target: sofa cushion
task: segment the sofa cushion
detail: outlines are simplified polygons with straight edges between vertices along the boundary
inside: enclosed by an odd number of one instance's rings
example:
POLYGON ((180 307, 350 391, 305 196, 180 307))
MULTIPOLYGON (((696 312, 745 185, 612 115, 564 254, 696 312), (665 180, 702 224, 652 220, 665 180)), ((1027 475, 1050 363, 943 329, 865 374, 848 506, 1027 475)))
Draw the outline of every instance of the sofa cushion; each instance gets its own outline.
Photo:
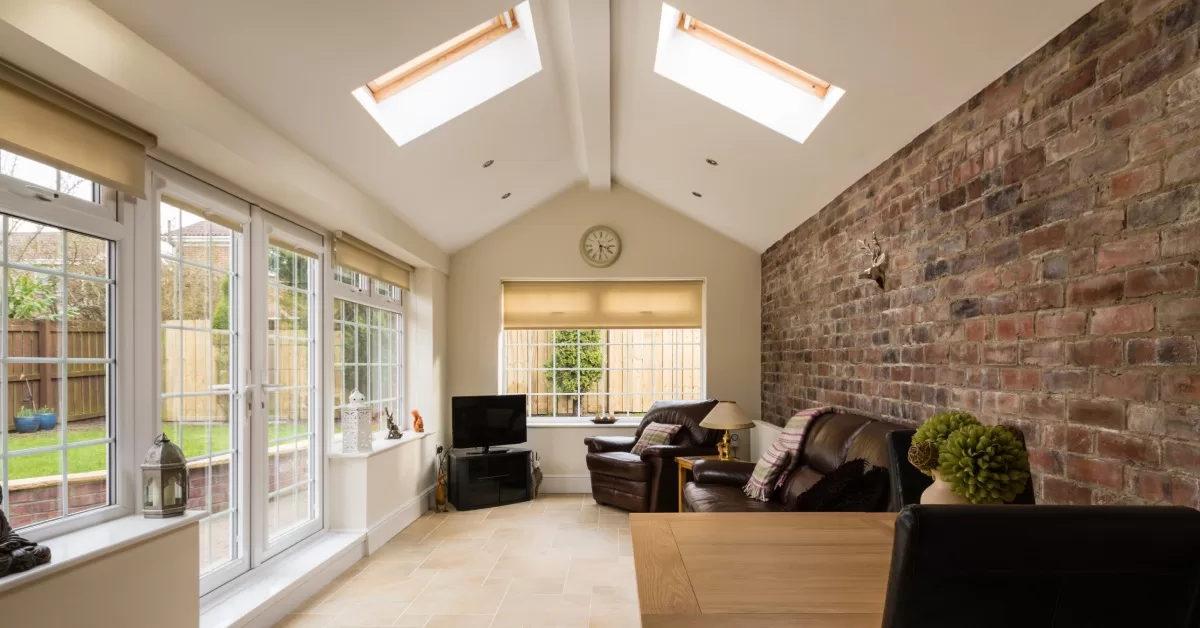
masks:
POLYGON ((808 490, 824 476, 806 465, 791 472, 782 489, 777 492, 776 500, 783 504, 790 504, 795 502, 799 496, 808 490))
POLYGON ((649 466, 641 457, 628 452, 606 452, 602 453, 591 453, 586 456, 587 466, 590 472, 618 477, 630 480, 645 482, 649 477, 649 466))
POLYGON ((889 432, 901 429, 901 426, 883 421, 872 421, 866 425, 855 435, 846 455, 846 461, 862 459, 874 466, 885 467, 889 465, 889 457, 886 436, 889 432))
POLYGON ((684 426, 672 443, 679 445, 702 445, 714 447, 724 432, 700 427, 700 423, 717 404, 717 400, 710 399, 701 401, 656 401, 646 413, 636 432, 637 437, 652 423, 679 425, 684 426))
POLYGON ((787 445, 776 440, 760 458, 756 464, 751 477, 744 487, 745 496, 761 501, 767 501, 775 490, 776 483, 781 474, 789 467, 792 456, 787 449, 787 445))
POLYGON ((846 455, 854 435, 868 423, 874 420, 864 416, 851 414, 831 414, 818 418, 810 428, 810 433, 806 436, 803 463, 821 474, 829 473, 841 465, 846 459, 846 455))
POLYGON ((682 426, 677 424, 673 425, 669 424, 655 423, 651 423, 643 430, 636 443, 631 450, 632 454, 640 456, 648 447, 664 445, 670 445, 678 432, 681 430, 682 426))
POLYGON ((700 484, 692 482, 685 485, 683 495, 685 508, 695 512, 782 512, 782 505, 774 501, 765 502, 750 498, 743 494, 741 487, 715 484, 700 484))

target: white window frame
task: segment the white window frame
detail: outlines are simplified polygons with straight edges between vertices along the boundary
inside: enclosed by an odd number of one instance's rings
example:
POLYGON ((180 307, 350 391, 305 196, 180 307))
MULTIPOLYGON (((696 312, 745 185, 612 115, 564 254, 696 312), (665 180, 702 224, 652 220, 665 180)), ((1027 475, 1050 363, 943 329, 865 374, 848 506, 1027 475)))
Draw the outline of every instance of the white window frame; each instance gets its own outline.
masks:
MULTIPOLYGON (((563 393, 533 394, 527 391, 526 396, 530 402, 531 412, 527 420, 529 425, 552 425, 566 423, 576 423, 590 419, 591 415, 583 414, 581 408, 578 415, 557 415, 557 401, 552 402, 556 414, 549 416, 533 416, 532 411, 532 401, 534 397, 548 397, 553 398, 570 395, 563 393)), ((510 346, 506 336, 510 330, 502 330, 500 336, 500 371, 499 394, 521 394, 507 392, 510 373, 514 371, 527 371, 531 379, 535 373, 544 372, 542 368, 514 369, 507 368, 510 346)), ((699 389, 697 400, 707 399, 706 332, 704 327, 690 329, 698 332, 699 340, 697 350, 699 389)), ((653 343, 651 334, 651 341, 640 343, 614 343, 604 340, 598 345, 606 349, 611 346, 632 346, 647 345, 653 347, 676 346, 678 343, 653 343)), ((657 372, 663 369, 652 367, 639 369, 629 368, 612 368, 606 361, 599 371, 606 372, 646 371, 657 372)), ((655 394, 655 390, 618 393, 580 393, 581 397, 588 394, 606 396, 655 394)), ((642 417, 644 413, 627 413, 616 414, 618 419, 636 420, 642 417)), ((520 344, 526 350, 539 346, 554 346, 539 344, 520 344)), ((599 329, 603 332, 620 331, 612 329, 599 329)), ((550 331, 555 330, 526 330, 531 332, 550 331)), ((640 331, 653 332, 652 328, 640 331)))
MULTIPOLYGON (((134 332, 135 292, 135 237, 137 204, 120 201, 115 191, 100 187, 101 203, 92 203, 12 177, 0 175, 0 208, 8 215, 111 241, 110 258, 114 297, 109 302, 108 340, 112 363, 109 376, 109 396, 110 454, 108 471, 109 505, 22 528, 21 535, 29 540, 39 542, 135 513, 140 473, 136 451, 138 426, 133 418, 141 414, 133 383, 148 370, 135 356, 134 332)), ((0 386, 0 407, 6 407, 7 384, 0 386)), ((1 334, 0 345, 7 356, 7 334, 1 334)), ((0 430, 0 438, 7 439, 7 428, 0 430)), ((1 308, 7 320, 7 298, 1 308)), ((7 504, 7 486, 4 490, 7 504)))
MULTIPOLYGON (((398 364, 396 371, 398 399, 396 420, 402 427, 405 423, 403 416, 407 411, 406 368, 407 334, 407 290, 396 286, 399 298, 381 294, 377 289, 378 280, 360 274, 361 281, 366 284, 356 287, 334 279, 339 267, 335 264, 331 264, 328 274, 327 290, 330 316, 330 324, 327 329, 330 339, 328 346, 332 347, 333 337, 333 323, 336 319, 334 312, 337 299, 371 307, 398 314, 398 327, 393 331, 396 335, 398 364)), ((330 375, 329 380, 329 430, 332 435, 334 415, 338 407, 333 404, 333 386, 336 386, 334 361, 332 353, 329 362, 330 375)), ((386 434, 387 430, 385 422, 381 420, 379 429, 374 431, 375 436, 386 434)), ((333 436, 333 443, 341 443, 341 433, 333 436)), ((343 395, 348 395, 350 391, 343 391, 343 395)))

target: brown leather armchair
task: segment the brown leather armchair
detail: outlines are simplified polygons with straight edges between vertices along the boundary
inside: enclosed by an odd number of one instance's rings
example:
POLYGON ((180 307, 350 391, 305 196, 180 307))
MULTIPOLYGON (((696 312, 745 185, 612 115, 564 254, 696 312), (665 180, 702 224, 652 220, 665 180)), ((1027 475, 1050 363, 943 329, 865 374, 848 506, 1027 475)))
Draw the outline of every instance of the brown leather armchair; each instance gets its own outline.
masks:
POLYGON ((677 510, 678 480, 674 459, 681 456, 714 455, 721 432, 700 427, 700 423, 717 404, 716 400, 698 401, 660 401, 655 403, 644 417, 633 437, 589 437, 584 440, 588 450, 586 461, 590 472, 593 498, 597 502, 636 512, 673 512, 677 510), (649 423, 677 424, 682 426, 671 445, 650 447, 639 456, 629 453, 649 423))

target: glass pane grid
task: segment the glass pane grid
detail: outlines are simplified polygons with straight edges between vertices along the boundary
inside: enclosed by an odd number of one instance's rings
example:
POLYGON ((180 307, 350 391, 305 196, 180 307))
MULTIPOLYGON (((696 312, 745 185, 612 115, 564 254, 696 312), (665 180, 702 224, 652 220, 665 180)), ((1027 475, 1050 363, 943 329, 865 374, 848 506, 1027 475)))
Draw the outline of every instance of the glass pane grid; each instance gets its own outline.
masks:
POLYGON ((200 524, 200 561, 202 574, 212 571, 240 557, 236 536, 237 462, 237 397, 232 385, 238 366, 236 329, 230 324, 239 317, 237 261, 241 234, 165 202, 160 205, 161 320, 160 337, 162 355, 161 430, 183 449, 188 462, 189 508, 206 511, 209 515, 200 524))
POLYGON ((335 433, 341 431, 340 417, 351 393, 356 389, 363 394, 372 412, 372 431, 386 429, 385 409, 391 412, 400 426, 405 422, 398 415, 402 406, 402 394, 403 318, 401 314, 336 298, 334 308, 334 379, 335 383, 334 400, 335 433))
MULTIPOLYGON (((12 525, 18 529, 108 505, 111 501, 110 466, 113 442, 110 420, 111 376, 109 305, 113 284, 110 265, 112 242, 0 213, 0 279, 7 297, 0 304, 0 407, 4 407, 4 429, 0 431, 0 484, 4 510, 12 525)), ((21 168, 42 165, 0 151, 0 174, 22 178, 21 168)), ((62 172, 52 185, 36 184, 59 190, 62 172)))
POLYGON ((658 400, 703 399, 702 333, 700 329, 614 329, 610 330, 505 330, 505 393, 510 394, 527 394, 530 416, 539 418, 590 417, 600 414, 622 416, 641 416, 658 400))

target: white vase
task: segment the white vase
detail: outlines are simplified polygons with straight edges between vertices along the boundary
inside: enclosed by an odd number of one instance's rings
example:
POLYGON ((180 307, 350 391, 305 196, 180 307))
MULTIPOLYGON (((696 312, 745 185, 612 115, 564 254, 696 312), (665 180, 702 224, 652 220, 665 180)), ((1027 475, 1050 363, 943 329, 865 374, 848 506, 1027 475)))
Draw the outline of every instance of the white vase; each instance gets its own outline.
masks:
POLYGON ((942 479, 939 469, 932 472, 934 480, 932 484, 922 493, 920 503, 925 504, 968 504, 969 502, 963 497, 953 491, 950 484, 942 479))

